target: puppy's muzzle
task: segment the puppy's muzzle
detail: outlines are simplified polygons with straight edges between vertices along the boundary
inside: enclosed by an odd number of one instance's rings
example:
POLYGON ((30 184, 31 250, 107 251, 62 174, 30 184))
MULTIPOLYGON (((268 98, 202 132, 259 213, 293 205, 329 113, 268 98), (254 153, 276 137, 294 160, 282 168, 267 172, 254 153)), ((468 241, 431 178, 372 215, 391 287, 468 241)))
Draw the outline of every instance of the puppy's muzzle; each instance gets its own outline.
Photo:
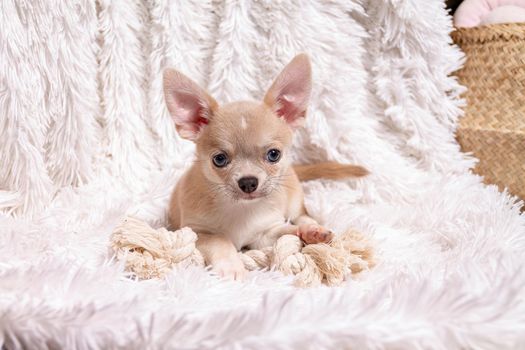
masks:
POLYGON ((245 193, 251 193, 255 191, 257 189, 258 185, 258 179, 255 177, 252 176, 248 177, 244 177, 238 180, 238 185, 241 190, 245 193))

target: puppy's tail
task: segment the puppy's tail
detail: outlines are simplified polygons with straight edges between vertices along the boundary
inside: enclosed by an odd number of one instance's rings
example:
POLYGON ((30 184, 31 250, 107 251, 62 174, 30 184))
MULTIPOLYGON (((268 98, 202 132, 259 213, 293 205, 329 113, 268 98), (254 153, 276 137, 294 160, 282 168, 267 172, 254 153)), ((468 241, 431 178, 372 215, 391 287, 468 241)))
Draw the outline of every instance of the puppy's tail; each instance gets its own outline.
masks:
POLYGON ((324 162, 320 163, 307 165, 294 165, 293 168, 300 181, 306 181, 318 179, 340 180, 348 178, 362 177, 368 175, 369 171, 363 167, 356 165, 342 164, 335 162, 324 162))

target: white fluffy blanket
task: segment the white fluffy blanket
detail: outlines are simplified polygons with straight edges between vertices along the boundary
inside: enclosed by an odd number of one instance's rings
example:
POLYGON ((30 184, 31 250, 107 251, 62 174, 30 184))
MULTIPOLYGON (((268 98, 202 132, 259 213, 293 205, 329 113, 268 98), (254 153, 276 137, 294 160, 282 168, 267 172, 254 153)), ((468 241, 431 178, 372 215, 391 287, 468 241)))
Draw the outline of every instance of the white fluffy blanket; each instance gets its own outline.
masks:
POLYGON ((462 87, 449 74, 460 66, 463 56, 450 42, 451 21, 441 0, 297 1, 38 0, 32 1, 3 0, 0 4, 0 206, 0 345, 9 349, 182 348, 300 348, 493 349, 525 347, 525 276, 523 252, 525 248, 525 219, 514 200, 468 172, 475 160, 460 152, 453 135, 460 112, 462 87), (347 183, 307 182, 307 206, 311 214, 338 233, 352 226, 367 235, 375 246, 378 266, 339 288, 293 289, 288 278, 274 272, 253 272, 246 283, 220 281, 200 268, 177 269, 164 280, 135 281, 126 278, 121 266, 108 252, 108 237, 119 219, 127 213, 157 226, 164 225, 167 200, 173 185, 191 160, 193 146, 176 135, 161 94, 161 69, 174 65, 207 88, 220 101, 259 98, 282 66, 297 52, 308 52, 313 62, 315 86, 306 128, 296 136, 295 158, 301 162, 331 159, 366 165, 373 174, 366 179, 347 183))

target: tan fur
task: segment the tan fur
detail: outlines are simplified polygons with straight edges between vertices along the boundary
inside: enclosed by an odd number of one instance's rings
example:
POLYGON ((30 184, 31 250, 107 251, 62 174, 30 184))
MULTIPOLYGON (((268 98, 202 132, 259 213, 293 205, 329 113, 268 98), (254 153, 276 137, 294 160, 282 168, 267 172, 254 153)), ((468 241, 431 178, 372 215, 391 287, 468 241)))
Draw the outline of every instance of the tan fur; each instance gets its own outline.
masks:
POLYGON ((368 170, 361 166, 354 165, 342 164, 335 162, 324 162, 320 163, 307 165, 293 165, 293 169, 300 181, 308 181, 318 179, 340 180, 353 177, 362 177, 369 174, 368 170))
POLYGON ((170 201, 169 214, 170 226, 174 229, 189 226, 199 235, 197 246, 202 252, 206 261, 222 276, 241 279, 246 272, 236 252, 243 248, 260 248, 271 245, 283 234, 296 233, 307 243, 327 242, 332 238, 332 234, 307 215, 303 202, 303 193, 300 181, 319 178, 340 179, 351 176, 363 176, 368 172, 361 167, 330 162, 313 165, 291 166, 289 157, 293 130, 304 119, 307 98, 310 92, 310 68, 307 56, 299 55, 290 63, 276 80, 266 95, 265 102, 236 102, 220 106, 209 95, 180 73, 169 69, 165 74, 164 86, 168 108, 182 137, 195 141, 197 159, 176 186, 170 201), (238 181, 245 176, 258 178, 258 187, 252 194, 241 191, 238 181), (214 165, 212 159, 219 153, 228 155, 229 163, 222 168, 214 165), (271 149, 280 149, 281 159, 273 164, 267 158, 267 152, 271 149))

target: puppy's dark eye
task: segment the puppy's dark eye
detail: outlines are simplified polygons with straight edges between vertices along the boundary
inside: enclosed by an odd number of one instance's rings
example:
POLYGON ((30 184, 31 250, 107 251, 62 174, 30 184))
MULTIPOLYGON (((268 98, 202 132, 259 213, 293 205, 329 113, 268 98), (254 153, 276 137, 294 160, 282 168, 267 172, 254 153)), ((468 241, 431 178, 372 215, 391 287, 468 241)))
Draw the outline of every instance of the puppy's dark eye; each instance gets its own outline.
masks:
POLYGON ((279 150, 275 149, 270 149, 267 153, 266 157, 269 162, 274 163, 278 162, 279 161, 281 157, 281 153, 279 150))
POLYGON ((212 159, 215 166, 220 168, 225 167, 228 163, 229 160, 227 155, 224 153, 220 153, 216 155, 212 157, 212 159))

